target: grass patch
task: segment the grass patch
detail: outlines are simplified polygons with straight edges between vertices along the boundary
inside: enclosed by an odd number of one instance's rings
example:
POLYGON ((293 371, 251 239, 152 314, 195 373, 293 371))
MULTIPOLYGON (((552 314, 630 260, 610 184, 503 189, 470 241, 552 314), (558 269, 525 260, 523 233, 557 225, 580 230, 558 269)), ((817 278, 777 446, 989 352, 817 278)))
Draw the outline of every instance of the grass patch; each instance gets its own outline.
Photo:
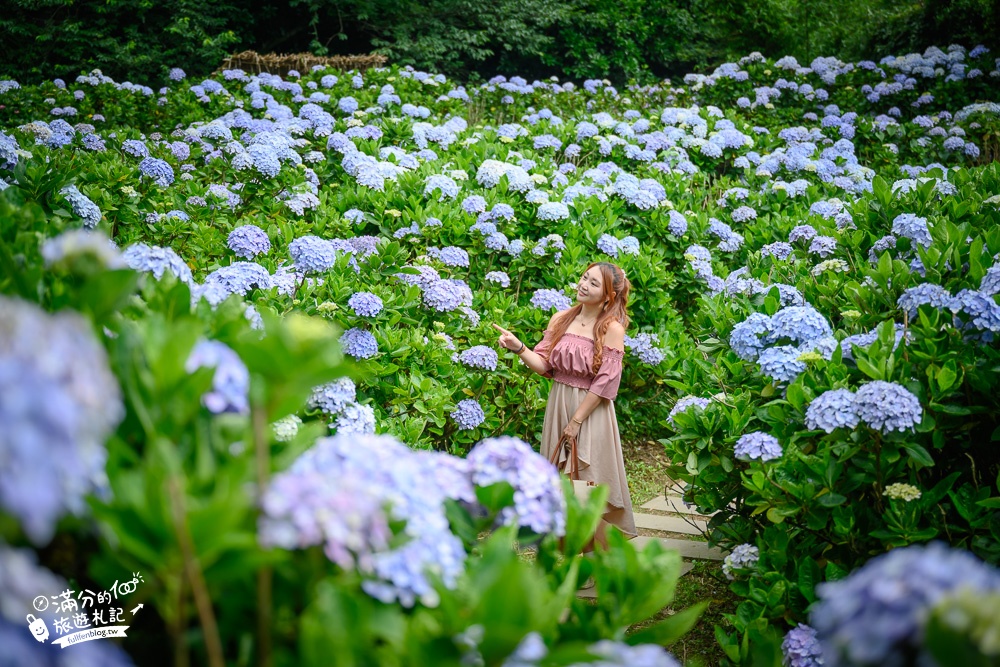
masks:
POLYGON ((630 628, 629 633, 638 631, 703 600, 708 600, 710 604, 692 630, 668 649, 683 664, 689 667, 706 667, 720 664, 725 656, 714 635, 715 624, 731 630, 731 625, 723 618, 723 614, 734 613, 740 599, 729 590, 727 581, 722 573, 722 563, 712 561, 695 561, 694 567, 690 572, 679 579, 673 604, 646 621, 630 628))
POLYGON ((629 442, 623 443, 623 452, 626 475, 632 501, 633 507, 638 507, 652 499, 663 494, 665 485, 668 479, 666 472, 669 462, 662 444, 651 441, 644 442, 629 442))

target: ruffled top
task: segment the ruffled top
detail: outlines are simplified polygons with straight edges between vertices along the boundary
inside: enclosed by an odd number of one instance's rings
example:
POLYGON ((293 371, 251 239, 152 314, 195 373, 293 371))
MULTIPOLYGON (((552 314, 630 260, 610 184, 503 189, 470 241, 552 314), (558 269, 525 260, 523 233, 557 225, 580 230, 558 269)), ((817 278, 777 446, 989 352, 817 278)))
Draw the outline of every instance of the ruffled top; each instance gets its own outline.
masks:
POLYGON ((542 339, 532 351, 547 360, 545 376, 567 385, 588 390, 608 400, 613 400, 617 395, 621 379, 624 351, 604 345, 601 366, 596 375, 592 372, 595 340, 567 332, 560 339, 553 350, 551 345, 553 332, 547 329, 542 339))

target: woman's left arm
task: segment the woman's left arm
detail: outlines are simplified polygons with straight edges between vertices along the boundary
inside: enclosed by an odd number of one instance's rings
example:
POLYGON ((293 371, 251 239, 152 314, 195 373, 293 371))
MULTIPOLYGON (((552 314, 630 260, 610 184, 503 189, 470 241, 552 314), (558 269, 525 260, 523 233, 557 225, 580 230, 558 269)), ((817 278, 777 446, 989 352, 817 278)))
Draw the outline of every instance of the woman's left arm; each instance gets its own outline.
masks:
MULTIPOLYGON (((578 435, 581 426, 595 409, 604 401, 610 400, 590 390, 577 409, 566 428, 565 432, 572 437, 578 435)), ((624 327, 619 323, 613 322, 606 332, 604 344, 610 348, 624 352, 624 327)))

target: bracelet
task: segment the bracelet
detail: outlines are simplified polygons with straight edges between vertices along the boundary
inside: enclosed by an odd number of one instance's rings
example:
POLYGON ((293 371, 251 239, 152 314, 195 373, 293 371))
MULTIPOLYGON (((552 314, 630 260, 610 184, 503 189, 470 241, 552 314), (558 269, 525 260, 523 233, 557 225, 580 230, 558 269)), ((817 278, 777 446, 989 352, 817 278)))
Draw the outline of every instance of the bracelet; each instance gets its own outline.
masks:
POLYGON ((582 427, 583 423, 584 422, 576 420, 575 418, 571 418, 571 421, 575 422, 581 425, 582 427))
POLYGON ((514 353, 518 355, 519 355, 523 352, 526 347, 526 344, 522 342, 522 346, 519 350, 514 353))

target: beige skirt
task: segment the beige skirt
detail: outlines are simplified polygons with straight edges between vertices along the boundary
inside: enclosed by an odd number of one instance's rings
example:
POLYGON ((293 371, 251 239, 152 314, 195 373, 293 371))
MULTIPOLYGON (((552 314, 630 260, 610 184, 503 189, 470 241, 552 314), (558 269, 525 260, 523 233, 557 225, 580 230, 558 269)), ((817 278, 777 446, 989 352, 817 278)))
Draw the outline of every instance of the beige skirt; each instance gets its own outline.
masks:
MULTIPOLYGON (((608 510, 603 516, 604 520, 614 525, 627 535, 633 537, 637 535, 629 490, 626 479, 621 441, 613 401, 602 400, 582 425, 577 440, 580 479, 609 486, 608 510)), ((558 444, 563 431, 589 392, 585 389, 574 387, 558 382, 553 382, 546 408, 542 432, 541 454, 551 460, 553 452, 558 444)), ((568 470, 569 449, 565 446, 559 457, 559 470, 568 470)))

